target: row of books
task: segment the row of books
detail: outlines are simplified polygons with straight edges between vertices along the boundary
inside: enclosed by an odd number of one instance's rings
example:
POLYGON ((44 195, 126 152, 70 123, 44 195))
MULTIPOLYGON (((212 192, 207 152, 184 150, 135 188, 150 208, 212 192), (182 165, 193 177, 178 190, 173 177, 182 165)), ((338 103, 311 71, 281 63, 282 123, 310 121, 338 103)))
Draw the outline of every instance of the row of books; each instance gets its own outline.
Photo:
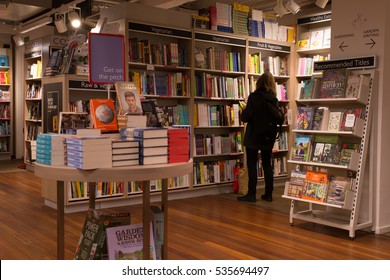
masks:
POLYGON ((149 64, 170 66, 174 66, 189 67, 189 54, 186 48, 182 48, 176 43, 172 43, 164 44, 160 42, 152 42, 148 39, 139 39, 136 37, 132 37, 134 38, 129 38, 129 58, 130 62, 144 63, 149 64))
POLYGON ((9 136, 11 132, 10 126, 9 122, 5 121, 1 121, 3 122, 0 122, 0 136, 9 136))
MULTIPOLYGON (((188 188, 189 184, 189 176, 188 174, 186 175, 169 178, 168 179, 168 189, 188 188)), ((128 193, 131 194, 141 193, 143 190, 143 182, 137 181, 134 181, 130 182, 126 182, 128 193)), ((157 179, 159 180, 152 180, 149 182, 151 191, 161 191, 162 189, 162 179, 157 179)))
POLYGON ((0 85, 9 85, 11 83, 10 78, 8 71, 0 71, 0 85))
POLYGON ((11 117, 11 115, 10 104, 8 103, 0 103, 0 119, 7 119, 11 117))
POLYGON ((330 28, 317 29, 307 32, 301 32, 297 41, 297 50, 306 50, 326 48, 330 48, 331 38, 331 28, 329 27, 330 28))
POLYGON ((10 92, 8 90, 6 91, 0 89, 0 101, 10 101, 10 92))
POLYGON ((354 179, 342 176, 335 176, 324 172, 306 171, 296 171, 292 171, 287 192, 287 195, 291 197, 295 197, 313 201, 322 202, 342 206, 347 206, 348 202, 352 197, 354 190, 354 179))
POLYGON ((225 154, 238 153, 243 152, 242 141, 242 137, 241 132, 232 132, 228 134, 222 135, 217 135, 195 134, 195 155, 199 156, 204 155, 218 155, 225 154))
POLYGON ((243 98, 244 94, 245 82, 244 77, 240 77, 236 78, 223 76, 214 76, 210 74, 205 73, 195 74, 195 93, 197 97, 222 98, 229 98, 236 99, 243 98))
POLYGON ((298 66, 296 75, 299 76, 309 76, 313 74, 314 66, 314 62, 330 60, 330 54, 326 55, 328 56, 319 55, 315 55, 312 57, 300 57, 298 60, 298 66))
POLYGON ((0 138, 0 153, 4 153, 8 152, 8 140, 3 138, 0 138))
POLYGON ((211 105, 204 103, 196 103, 194 111, 195 112, 194 121, 194 125, 199 127, 220 126, 240 126, 242 123, 240 119, 240 109, 239 104, 225 105, 211 105))
POLYGON ((36 62, 37 63, 33 63, 27 66, 27 70, 26 77, 28 79, 34 79, 41 78, 42 76, 42 61, 38 59, 36 62))
POLYGON ((296 134, 293 150, 291 157, 294 161, 316 162, 344 166, 350 166, 353 154, 358 154, 360 151, 360 144, 352 141, 343 141, 338 135, 316 135, 296 134))
POLYGON ((365 98, 368 94, 370 86, 370 78, 366 76, 345 68, 341 68, 339 69, 325 69, 322 74, 322 77, 313 78, 309 80, 302 81, 298 87, 299 99, 310 99, 333 98, 357 98, 361 97, 365 98))
POLYGON ((234 169, 236 165, 236 160, 232 159, 230 160, 226 160, 206 162, 198 162, 194 163, 194 167, 193 170, 194 174, 193 181, 194 185, 200 185, 212 183, 229 182, 234 181, 234 169))
POLYGON ((225 71, 240 72, 242 71, 241 60, 241 53, 233 51, 227 51, 223 49, 216 47, 209 47, 204 49, 199 47, 197 47, 195 51, 195 67, 197 68, 213 70, 225 71))
POLYGON ((365 110, 361 108, 330 109, 326 107, 302 106, 298 106, 294 125, 294 129, 301 130, 335 131, 354 131, 357 124, 359 120, 363 121, 365 118, 365 110))
POLYGON ((5 55, 1 54, 0 57, 0 67, 9 67, 9 59, 8 55, 5 55))
MULTIPOLYGON (((273 170, 273 174, 276 178, 276 176, 286 175, 287 173, 288 168, 287 167, 287 157, 285 156, 281 156, 283 157, 274 157, 271 159, 271 163, 273 170)), ((262 167, 262 162, 261 157, 258 158, 257 167, 257 177, 260 179, 264 178, 264 171, 262 167)))
POLYGON ((268 71, 275 76, 286 76, 289 74, 287 61, 287 57, 272 56, 262 57, 260 53, 254 53, 248 55, 248 72, 251 74, 262 74, 267 71, 268 71))
MULTIPOLYGON (((285 83, 280 83, 276 82, 275 85, 276 92, 278 100, 281 101, 288 101, 287 84, 285 83)), ((248 83, 249 85, 249 93, 253 92, 256 90, 256 86, 257 78, 256 78, 250 75, 248 83)))
POLYGON ((39 84, 38 84, 32 83, 34 84, 29 84, 27 85, 26 94, 26 99, 41 99, 42 97, 42 86, 39 84))

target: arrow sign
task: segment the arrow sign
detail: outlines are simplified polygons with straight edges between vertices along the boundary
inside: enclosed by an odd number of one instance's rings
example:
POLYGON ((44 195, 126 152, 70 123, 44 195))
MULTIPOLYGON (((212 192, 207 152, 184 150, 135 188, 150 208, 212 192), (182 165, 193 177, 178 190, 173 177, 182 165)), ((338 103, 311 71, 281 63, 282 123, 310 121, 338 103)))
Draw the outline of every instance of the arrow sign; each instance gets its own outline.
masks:
POLYGON ((374 48, 372 47, 377 43, 371 38, 370 37, 371 42, 365 44, 367 45, 371 45, 370 49, 374 48))
POLYGON ((344 52, 344 49, 342 48, 350 47, 348 45, 344 45, 344 42, 342 42, 339 47, 341 50, 342 51, 344 52))

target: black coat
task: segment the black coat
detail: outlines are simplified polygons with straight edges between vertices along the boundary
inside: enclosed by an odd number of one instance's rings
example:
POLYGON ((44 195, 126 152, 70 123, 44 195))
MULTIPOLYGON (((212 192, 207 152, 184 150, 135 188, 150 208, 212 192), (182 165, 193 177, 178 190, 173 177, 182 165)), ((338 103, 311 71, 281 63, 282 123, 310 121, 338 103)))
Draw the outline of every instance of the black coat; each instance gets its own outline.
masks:
POLYGON ((244 139, 243 145, 247 147, 254 149, 264 149, 271 150, 273 147, 277 133, 277 127, 271 124, 269 120, 269 115, 266 110, 266 102, 270 102, 277 106, 278 106, 278 99, 273 94, 269 94, 259 89, 249 95, 246 108, 242 111, 242 121, 247 123, 244 139))

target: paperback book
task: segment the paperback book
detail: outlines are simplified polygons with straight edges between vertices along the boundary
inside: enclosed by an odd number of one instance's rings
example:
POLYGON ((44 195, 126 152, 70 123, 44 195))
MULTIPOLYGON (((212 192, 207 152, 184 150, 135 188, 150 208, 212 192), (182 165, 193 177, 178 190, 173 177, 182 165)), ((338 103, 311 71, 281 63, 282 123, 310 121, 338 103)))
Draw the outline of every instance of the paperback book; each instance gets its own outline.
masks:
POLYGON ((93 127, 100 129, 104 132, 114 131, 118 131, 118 127, 115 108, 114 103, 112 99, 90 99, 90 110, 93 127))
POLYGON ((306 172, 297 171, 292 169, 291 173, 287 195, 292 197, 296 197, 300 198, 302 195, 305 189, 306 179, 306 172))
POLYGON ((292 159, 294 160, 303 161, 307 161, 308 157, 308 153, 310 149, 311 143, 311 137, 310 135, 302 134, 296 134, 295 142, 294 143, 293 154, 292 159))
POLYGON ((347 68, 342 68, 340 69, 325 69, 323 72, 319 94, 317 98, 345 98, 345 92, 347 81, 347 68))
POLYGON ((351 178, 340 176, 331 176, 329 182, 329 186, 328 191, 327 198, 326 202, 331 204, 343 206, 345 201, 346 193, 351 190, 353 179, 351 178))
POLYGON ((311 130, 312 126, 313 119, 314 113, 314 108, 309 106, 306 107, 300 106, 298 107, 297 108, 297 112, 295 125, 295 129, 302 130, 311 130))
POLYGON ((340 126, 340 130, 343 131, 353 131, 354 127, 355 127, 356 119, 360 118, 362 113, 362 109, 360 108, 347 108, 349 109, 345 109, 343 113, 341 122, 340 126))
POLYGON ((115 87, 117 95, 117 98, 119 102, 119 108, 118 115, 142 115, 143 113, 141 102, 141 98, 140 91, 135 82, 116 82, 115 87))
POLYGON ((345 166, 349 166, 352 155, 355 152, 359 152, 360 150, 360 144, 358 143, 344 142, 341 144, 341 148, 339 160, 339 165, 345 166))
POLYGON ((316 201, 323 202, 326 200, 328 184, 328 177, 327 173, 322 172, 308 171, 306 173, 306 183, 305 190, 302 196, 302 198, 316 201))

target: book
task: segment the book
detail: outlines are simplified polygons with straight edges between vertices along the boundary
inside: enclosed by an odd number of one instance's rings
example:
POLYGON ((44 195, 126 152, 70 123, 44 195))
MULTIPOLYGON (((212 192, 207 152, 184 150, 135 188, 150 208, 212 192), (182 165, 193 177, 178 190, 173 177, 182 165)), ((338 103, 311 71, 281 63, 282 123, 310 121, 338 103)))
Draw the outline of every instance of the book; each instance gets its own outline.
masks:
POLYGON ((152 222, 153 228, 153 234, 156 253, 156 259, 158 260, 162 260, 164 241, 164 213, 161 208, 155 205, 151 205, 150 208, 152 222))
POLYGON ((114 148, 112 149, 112 153, 113 155, 128 154, 135 154, 133 153, 138 154, 139 152, 139 150, 138 145, 137 147, 125 148, 114 148))
POLYGON ((297 50, 308 50, 310 47, 310 41, 311 33, 309 32, 301 32, 299 35, 297 42, 297 50))
POLYGON ((323 72, 321 81, 320 85, 320 89, 317 98, 345 98, 345 92, 347 81, 347 68, 341 68, 339 69, 325 69, 323 72))
POLYGON ((331 176, 329 180, 329 185, 328 189, 326 202, 331 204, 343 206, 345 201, 346 193, 351 190, 353 179, 351 178, 346 177, 342 176, 331 176))
POLYGON ((324 131, 328 129, 329 115, 329 109, 325 107, 317 107, 319 108, 315 108, 314 113, 312 126, 312 130, 317 130, 324 131))
POLYGON ((131 153, 127 154, 113 154, 112 156, 112 160, 113 162, 119 160, 128 160, 139 159, 139 154, 137 153, 131 153))
MULTIPOLYGON (((106 229, 107 241, 108 256, 110 260, 143 260, 143 236, 144 238, 143 225, 141 224, 132 224, 128 225, 114 227, 110 227, 106 229)), ((150 227, 150 260, 156 260, 156 253, 155 249, 153 229, 152 224, 150 227)))
POLYGON ((340 143, 340 139, 338 135, 315 135, 313 142, 313 151, 311 157, 311 161, 315 162, 319 162, 331 164, 338 164, 341 146, 340 143))
POLYGON ((71 144, 79 146, 92 146, 99 145, 110 146, 111 148, 111 139, 107 137, 103 136, 72 136, 66 138, 66 145, 71 144))
POLYGON ((119 107, 118 115, 142 115, 143 113, 141 103, 141 99, 140 90, 135 82, 115 82, 115 86, 119 107))
POLYGON ((139 144, 140 148, 147 147, 168 146, 168 139, 167 137, 157 138, 144 139, 138 138, 130 138, 132 137, 127 138, 125 137, 121 139, 130 140, 134 140, 138 142, 139 142, 139 144))
POLYGON ((322 47, 325 48, 330 48, 331 46, 331 28, 325 28, 324 30, 324 34, 322 47))
POLYGON ((307 161, 308 159, 308 154, 311 144, 311 137, 310 135, 302 134, 296 134, 295 139, 295 143, 294 143, 292 159, 294 160, 303 161, 307 161))
POLYGON ((338 164, 344 166, 349 166, 352 155, 355 152, 360 152, 360 145, 359 143, 347 142, 343 142, 341 145, 340 155, 338 164))
POLYGON ((305 199, 323 202, 326 200, 328 184, 328 177, 327 173, 323 172, 307 171, 306 174, 306 182, 305 189, 302 195, 302 198, 305 199))
POLYGON ((335 111, 333 111, 329 113, 328 130, 329 131, 339 131, 340 129, 341 121, 343 112, 335 111))
POLYGON ((151 156, 140 156, 139 161, 141 166, 142 165, 157 164, 161 164, 168 163, 168 156, 166 155, 155 155, 151 156))
POLYGON ((316 49, 321 48, 323 47, 324 31, 323 29, 318 29, 320 30, 314 30, 311 32, 310 39, 310 49, 316 49))
POLYGON ((287 194, 288 196, 297 197, 301 197, 305 188, 306 180, 306 172, 296 171, 297 170, 292 170, 291 173, 288 190, 287 194))
POLYGON ((137 158, 138 159, 121 160, 116 160, 112 162, 112 167, 130 166, 139 165, 139 159, 137 158))
POLYGON ((64 134, 68 134, 77 135, 77 130, 80 129, 85 129, 89 127, 89 120, 88 113, 84 112, 79 113, 73 112, 60 112, 59 125, 59 133, 64 134))
POLYGON ((168 132, 167 128, 151 127, 136 127, 134 128, 122 128, 120 129, 120 133, 122 137, 144 138, 155 138, 168 137, 168 132))
POLYGON ((157 101, 154 99, 146 99, 141 101, 142 110, 147 117, 147 126, 150 127, 162 127, 162 120, 161 113, 158 109, 157 101))
POLYGON ((120 115, 118 116, 117 117, 118 126, 119 128, 130 127, 143 127, 147 126, 147 116, 145 115, 120 115))
POLYGON ((302 130, 311 130, 312 126, 313 119, 314 115, 314 107, 307 106, 303 107, 304 106, 298 106, 297 108, 297 112, 295 124, 295 129, 302 130))
POLYGON ((344 110, 341 121, 340 127, 340 131, 353 131, 354 127, 355 127, 356 119, 361 117, 362 112, 362 108, 348 108, 344 110))
POLYGON ((143 147, 143 148, 139 150, 140 156, 148 156, 163 155, 167 155, 168 153, 168 146, 161 146, 157 147, 143 147))
POLYGON ((115 108, 114 103, 112 99, 90 99, 90 110, 92 122, 94 128, 98 128, 102 130, 102 132, 118 131, 118 127, 115 108))
POLYGON ((370 78, 364 75, 358 74, 356 74, 352 71, 351 70, 348 76, 346 90, 346 98, 359 98, 360 96, 367 95, 370 85, 370 78))
POLYGON ((106 236, 105 233, 106 228, 109 224, 109 216, 101 213, 93 209, 89 209, 87 213, 77 246, 75 254, 73 259, 80 260, 86 260, 101 259, 103 252, 103 244, 106 236))
POLYGON ((112 139, 112 147, 113 149, 122 148, 138 148, 139 146, 139 142, 135 140, 126 140, 116 139, 112 139))

